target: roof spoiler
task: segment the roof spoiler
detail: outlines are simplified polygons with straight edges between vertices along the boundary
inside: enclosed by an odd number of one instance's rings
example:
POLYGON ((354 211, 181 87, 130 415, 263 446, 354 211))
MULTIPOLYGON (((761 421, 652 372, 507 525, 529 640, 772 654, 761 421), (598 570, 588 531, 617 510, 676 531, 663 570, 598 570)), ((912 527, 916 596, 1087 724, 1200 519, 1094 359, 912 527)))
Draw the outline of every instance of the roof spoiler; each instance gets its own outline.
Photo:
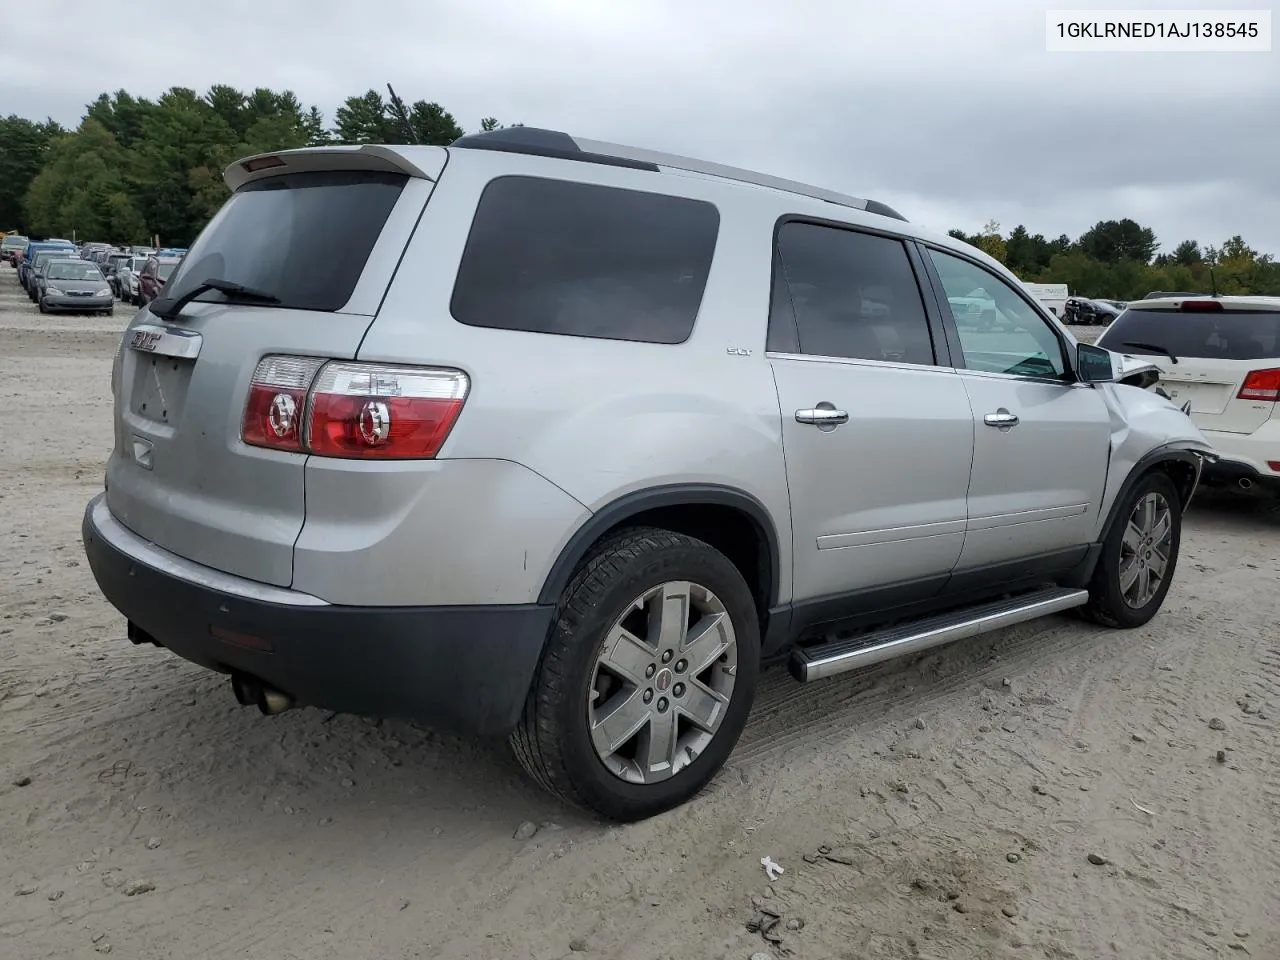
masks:
POLYGON ((250 156, 232 163, 223 173, 224 182, 234 192, 249 182, 286 173, 314 171, 362 170, 397 173, 434 182, 446 156, 442 147, 414 147, 406 150, 375 144, 299 148, 250 156), (422 161, 437 153, 439 162, 434 176, 423 169, 422 161), (415 155, 411 160, 409 152, 415 155))

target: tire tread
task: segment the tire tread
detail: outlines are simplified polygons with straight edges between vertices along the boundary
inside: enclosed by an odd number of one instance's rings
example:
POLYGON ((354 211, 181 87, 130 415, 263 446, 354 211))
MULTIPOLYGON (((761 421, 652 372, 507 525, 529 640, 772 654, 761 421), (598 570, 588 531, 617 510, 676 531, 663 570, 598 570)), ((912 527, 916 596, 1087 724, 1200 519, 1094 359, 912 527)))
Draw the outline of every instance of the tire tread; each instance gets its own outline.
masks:
POLYGON ((1151 472, 1142 478, 1128 495, 1128 503, 1116 516, 1116 526, 1108 532, 1104 542, 1103 555, 1099 560, 1089 587, 1090 598, 1087 604, 1080 608, 1080 616, 1100 626, 1115 629, 1131 629, 1145 624, 1158 612, 1164 601, 1176 570, 1181 538, 1181 515, 1175 512, 1173 517, 1174 529, 1174 546, 1165 585, 1160 588, 1159 600, 1151 614, 1145 618, 1131 616, 1127 618, 1117 615, 1125 601, 1118 594, 1118 585, 1111 582, 1114 550, 1117 558, 1119 548, 1116 542, 1123 534, 1124 526, 1137 500, 1149 492, 1161 492, 1175 511, 1181 510, 1181 499, 1171 479, 1161 472, 1151 472))
POLYGON ((627 567, 638 559, 674 550, 689 549, 714 550, 709 545, 686 535, 654 527, 629 527, 603 538, 574 574, 556 606, 552 628, 518 725, 508 739, 517 761, 534 782, 566 804, 592 812, 602 812, 577 788, 563 749, 566 734, 555 707, 562 702, 577 657, 581 657, 580 626, 592 616, 605 589, 625 574, 627 567))

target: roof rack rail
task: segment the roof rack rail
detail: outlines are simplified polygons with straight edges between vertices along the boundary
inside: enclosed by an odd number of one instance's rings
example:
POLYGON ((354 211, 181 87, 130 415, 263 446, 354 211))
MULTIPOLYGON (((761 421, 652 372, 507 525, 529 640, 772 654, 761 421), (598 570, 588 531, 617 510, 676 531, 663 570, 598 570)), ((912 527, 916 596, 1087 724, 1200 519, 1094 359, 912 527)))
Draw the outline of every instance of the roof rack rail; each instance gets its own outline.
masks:
POLYGON ((514 127, 466 135, 454 141, 450 146, 474 149, 483 149, 600 163, 658 172, 663 168, 691 172, 783 191, 904 221, 905 217, 889 206, 878 201, 850 196, 816 186, 726 165, 608 142, 573 137, 564 132, 532 127, 514 127))

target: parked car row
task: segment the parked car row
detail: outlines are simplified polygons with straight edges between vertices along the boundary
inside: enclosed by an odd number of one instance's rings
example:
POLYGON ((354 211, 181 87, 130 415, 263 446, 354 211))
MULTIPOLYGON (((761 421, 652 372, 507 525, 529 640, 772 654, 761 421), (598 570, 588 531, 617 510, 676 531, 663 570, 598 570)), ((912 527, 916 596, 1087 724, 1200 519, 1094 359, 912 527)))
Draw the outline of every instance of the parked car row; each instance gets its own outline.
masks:
POLYGON ((33 302, 44 312, 59 310, 112 313, 116 299, 141 307, 161 296, 166 281, 185 253, 185 248, 156 249, 141 247, 118 248, 106 243, 86 243, 80 246, 63 239, 33 241, 26 237, 6 236, 0 246, 0 256, 17 267, 19 282, 33 302), (51 279, 59 282, 50 290, 51 279))

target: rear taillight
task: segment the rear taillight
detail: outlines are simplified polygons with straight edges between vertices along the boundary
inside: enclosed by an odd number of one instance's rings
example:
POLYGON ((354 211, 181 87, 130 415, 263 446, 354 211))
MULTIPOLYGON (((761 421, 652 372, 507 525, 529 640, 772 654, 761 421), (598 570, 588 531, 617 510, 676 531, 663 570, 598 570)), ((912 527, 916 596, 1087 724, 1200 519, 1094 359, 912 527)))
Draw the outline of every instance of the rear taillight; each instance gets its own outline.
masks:
POLYGON ((469 390, 469 378, 461 370, 320 360, 313 358, 270 356, 260 362, 252 380, 242 426, 242 438, 247 444, 330 457, 361 459, 427 459, 436 456, 457 419, 469 390))
POLYGON ((1246 376, 1238 394, 1238 399, 1268 402, 1280 402, 1280 367, 1253 371, 1246 376))
POLYGON ((290 451, 301 451, 303 447, 303 426, 308 390, 324 361, 317 358, 267 356, 259 362, 252 379, 242 422, 242 438, 246 444, 290 451))
POLYGON ((1220 301, 1214 300, 1187 300, 1180 303, 1180 309, 1185 312, 1223 312, 1223 305, 1220 301))
POLYGON ((315 454, 335 457, 408 459, 435 457, 461 411, 469 386, 469 378, 462 371, 371 364, 334 362, 323 367, 313 386, 309 408, 308 449, 315 454))

